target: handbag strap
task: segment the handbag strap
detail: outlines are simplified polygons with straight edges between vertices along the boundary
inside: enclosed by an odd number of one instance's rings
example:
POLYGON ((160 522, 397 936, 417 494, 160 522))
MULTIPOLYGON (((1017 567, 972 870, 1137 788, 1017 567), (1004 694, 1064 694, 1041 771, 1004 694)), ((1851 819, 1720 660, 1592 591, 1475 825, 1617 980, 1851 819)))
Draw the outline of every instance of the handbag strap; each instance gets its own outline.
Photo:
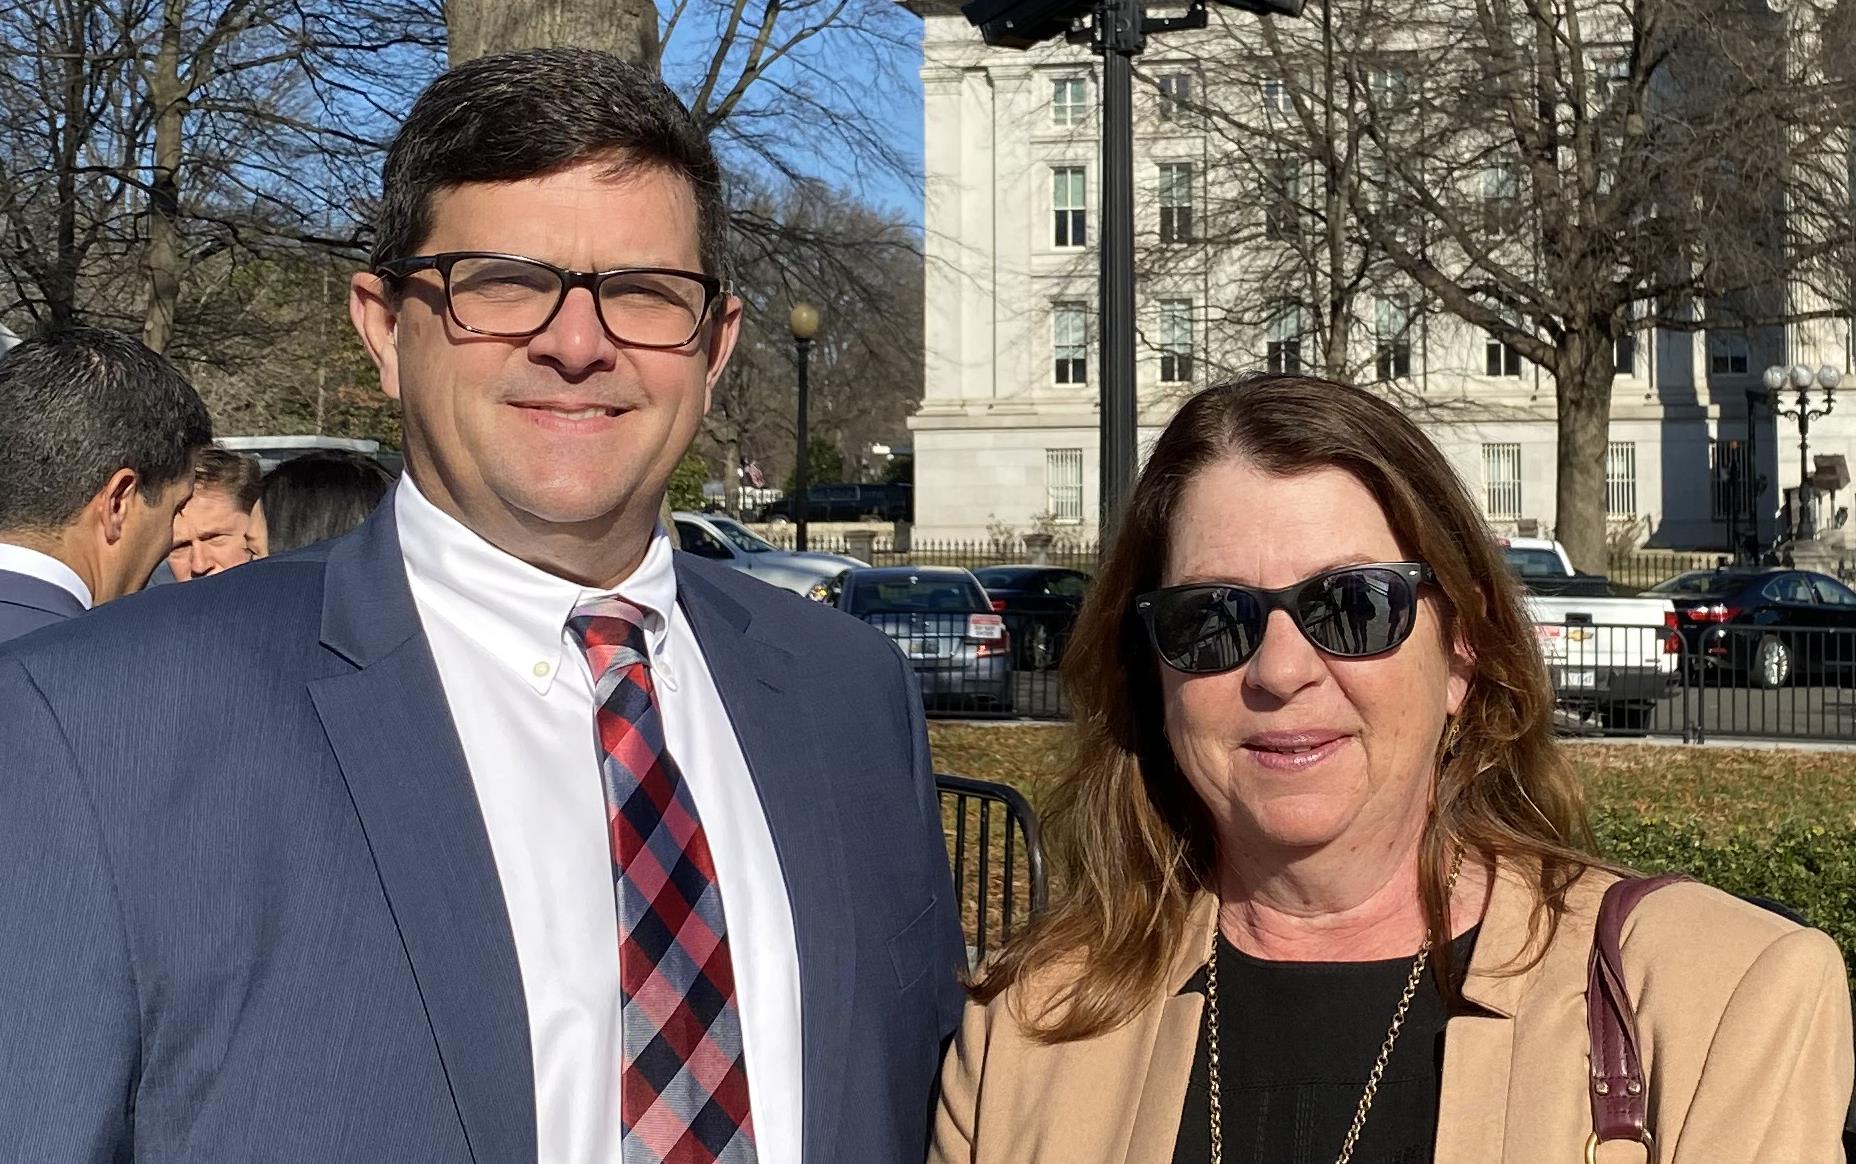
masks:
POLYGON ((1590 1052, 1590 1093, 1593 1129, 1586 1155, 1591 1160, 1598 1145, 1611 1140, 1637 1141, 1648 1147, 1652 1142, 1647 1126, 1647 1092, 1633 1006, 1625 984, 1620 947, 1621 930, 1630 913, 1643 898, 1664 886, 1689 879, 1679 874, 1623 879, 1608 888, 1600 905, 1590 960, 1586 998, 1590 1052))

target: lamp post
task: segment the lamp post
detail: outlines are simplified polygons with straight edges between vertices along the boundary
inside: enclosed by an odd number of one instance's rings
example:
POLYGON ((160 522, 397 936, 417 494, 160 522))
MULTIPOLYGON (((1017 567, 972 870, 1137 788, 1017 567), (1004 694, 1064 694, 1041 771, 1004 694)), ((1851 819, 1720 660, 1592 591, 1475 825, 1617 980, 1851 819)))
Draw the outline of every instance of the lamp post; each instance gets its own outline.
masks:
POLYGON ((1808 437, 1810 421, 1829 415, 1834 407, 1834 391, 1840 383, 1842 373, 1832 366, 1824 365, 1815 371, 1799 363, 1789 369, 1776 365, 1765 370, 1763 380, 1774 416, 1798 421, 1800 436, 1800 482, 1793 524, 1793 538, 1798 541, 1809 540, 1815 535, 1813 518, 1807 500, 1812 478, 1808 456, 1808 437), (1779 395, 1788 386, 1796 392, 1796 403, 1790 407, 1781 407, 1779 395), (1811 408, 1810 391, 1814 385, 1821 391, 1821 408, 1811 408))
POLYGON ((808 368, 811 346, 820 323, 819 311, 810 304, 800 303, 792 308, 789 315, 789 326, 795 342, 797 358, 797 458, 794 476, 794 496, 792 510, 795 527, 795 549, 805 551, 808 547, 809 473, 808 386, 808 368))

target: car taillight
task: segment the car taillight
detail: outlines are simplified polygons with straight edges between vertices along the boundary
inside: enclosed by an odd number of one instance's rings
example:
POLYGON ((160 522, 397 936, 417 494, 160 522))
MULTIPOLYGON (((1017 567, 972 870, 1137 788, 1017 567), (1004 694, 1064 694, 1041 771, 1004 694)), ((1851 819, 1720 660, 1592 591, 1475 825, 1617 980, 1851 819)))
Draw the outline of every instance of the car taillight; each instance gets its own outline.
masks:
POLYGON ((1671 633, 1664 638, 1663 653, 1667 655, 1681 654, 1682 648, 1682 640, 1679 634, 1671 633))
POLYGON ((1673 631, 1678 629, 1678 618, 1675 612, 1672 610, 1665 613, 1664 626, 1668 629, 1673 631))
POLYGON ((1005 600, 994 598, 990 600, 991 609, 996 613, 1003 614, 1006 608, 1005 600))
POLYGON ((1690 621, 1705 623, 1725 623, 1730 621, 1740 613, 1738 609, 1724 604, 1707 604, 1690 608, 1686 613, 1690 621))

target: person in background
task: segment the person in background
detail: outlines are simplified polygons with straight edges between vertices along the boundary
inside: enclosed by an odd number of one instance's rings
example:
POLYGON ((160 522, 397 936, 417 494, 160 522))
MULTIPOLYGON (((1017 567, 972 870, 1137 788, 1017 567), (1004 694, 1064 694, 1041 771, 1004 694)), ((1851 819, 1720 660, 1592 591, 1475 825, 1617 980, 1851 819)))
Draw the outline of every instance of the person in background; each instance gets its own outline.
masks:
POLYGON ((257 555, 248 535, 262 483, 261 471, 256 458, 210 446, 196 458, 193 495, 174 520, 167 564, 178 582, 215 574, 249 562, 257 555))
POLYGON ((318 450, 284 461, 265 475, 248 533, 258 544, 258 554, 280 553, 341 535, 359 526, 373 511, 393 486, 393 476, 372 457, 344 450, 318 450))
POLYGON ((142 588, 169 545, 169 529, 192 492, 194 455, 211 441, 211 420, 197 393, 173 365, 129 335, 103 329, 76 327, 37 334, 0 356, 0 641, 55 623, 142 588))

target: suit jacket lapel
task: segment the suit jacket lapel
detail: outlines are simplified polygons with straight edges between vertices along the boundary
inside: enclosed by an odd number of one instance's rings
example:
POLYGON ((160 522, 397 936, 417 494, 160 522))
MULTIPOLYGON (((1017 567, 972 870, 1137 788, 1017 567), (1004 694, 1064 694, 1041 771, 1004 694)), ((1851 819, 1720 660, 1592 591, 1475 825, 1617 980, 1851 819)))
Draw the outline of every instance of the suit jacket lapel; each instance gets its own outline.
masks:
POLYGON ((774 842, 793 915, 800 978, 803 1081, 803 1157, 808 1162, 830 1162, 842 1113, 843 1087, 857 944, 841 855, 836 791, 824 780, 831 770, 816 750, 817 735, 803 695, 810 687, 802 659, 756 635, 750 612, 707 579, 686 555, 678 555, 678 592, 737 735, 774 842))
POLYGON ((519 966, 494 860, 462 748, 404 574, 391 503, 358 531, 331 549, 326 573, 322 642, 332 653, 329 676, 312 681, 309 690, 342 771, 423 999, 431 1028, 474 1159, 487 1164, 537 1159, 530 1037, 519 966))

